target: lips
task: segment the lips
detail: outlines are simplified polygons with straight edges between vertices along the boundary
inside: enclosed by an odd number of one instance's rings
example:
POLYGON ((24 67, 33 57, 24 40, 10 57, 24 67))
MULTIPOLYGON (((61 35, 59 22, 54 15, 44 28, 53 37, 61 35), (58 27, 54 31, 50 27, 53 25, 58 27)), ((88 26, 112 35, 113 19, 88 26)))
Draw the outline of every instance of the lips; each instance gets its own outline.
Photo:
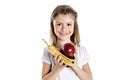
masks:
POLYGON ((60 32, 60 35, 64 36, 68 35, 68 33, 60 32))

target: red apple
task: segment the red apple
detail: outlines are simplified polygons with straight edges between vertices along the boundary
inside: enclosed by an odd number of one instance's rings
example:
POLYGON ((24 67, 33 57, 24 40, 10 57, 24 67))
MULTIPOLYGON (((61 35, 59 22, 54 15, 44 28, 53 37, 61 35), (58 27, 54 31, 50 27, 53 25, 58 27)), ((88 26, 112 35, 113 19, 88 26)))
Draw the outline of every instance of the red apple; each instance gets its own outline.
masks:
POLYGON ((68 43, 64 44, 64 52, 65 56, 66 56, 70 58, 74 59, 75 48, 73 44, 71 43, 68 43))

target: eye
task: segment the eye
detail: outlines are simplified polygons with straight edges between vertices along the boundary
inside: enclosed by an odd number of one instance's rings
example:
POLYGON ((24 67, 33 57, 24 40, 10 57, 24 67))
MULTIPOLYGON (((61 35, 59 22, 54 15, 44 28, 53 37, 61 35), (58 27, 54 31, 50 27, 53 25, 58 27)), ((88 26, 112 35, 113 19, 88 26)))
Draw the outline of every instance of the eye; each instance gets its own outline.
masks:
POLYGON ((59 23, 57 23, 56 26, 61 26, 61 24, 59 23))
POLYGON ((71 26, 73 25, 69 23, 66 25, 71 26))

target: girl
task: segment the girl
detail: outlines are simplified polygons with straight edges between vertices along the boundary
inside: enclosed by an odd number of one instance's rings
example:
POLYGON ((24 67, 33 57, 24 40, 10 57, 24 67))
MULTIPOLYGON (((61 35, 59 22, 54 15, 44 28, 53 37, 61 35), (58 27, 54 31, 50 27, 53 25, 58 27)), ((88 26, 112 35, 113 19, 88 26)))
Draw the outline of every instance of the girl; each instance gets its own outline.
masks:
POLYGON ((47 49, 48 48, 44 48, 44 51, 42 59, 43 61, 42 78, 42 80, 92 80, 92 74, 88 63, 89 59, 89 57, 88 53, 87 53, 85 48, 80 45, 80 41, 78 25, 77 20, 77 13, 73 8, 68 5, 60 5, 56 7, 52 13, 51 17, 50 28, 51 29, 50 32, 51 44, 55 46, 56 48, 60 48, 63 49, 63 45, 66 43, 71 43, 75 45, 76 47, 76 51, 74 56, 75 58, 75 65, 71 67, 67 67, 67 65, 65 65, 63 60, 62 60, 60 55, 54 55, 56 56, 51 55, 47 49))

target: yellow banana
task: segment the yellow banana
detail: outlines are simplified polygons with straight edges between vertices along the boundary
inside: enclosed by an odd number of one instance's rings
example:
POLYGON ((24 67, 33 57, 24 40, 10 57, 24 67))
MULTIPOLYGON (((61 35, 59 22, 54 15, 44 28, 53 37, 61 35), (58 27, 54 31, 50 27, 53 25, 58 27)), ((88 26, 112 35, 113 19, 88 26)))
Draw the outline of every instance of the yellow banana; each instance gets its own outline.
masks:
POLYGON ((46 44, 49 51, 52 55, 61 55, 63 57, 60 59, 64 60, 64 63, 69 66, 74 66, 74 60, 69 58, 64 55, 53 46, 48 44, 44 39, 42 39, 46 44))

